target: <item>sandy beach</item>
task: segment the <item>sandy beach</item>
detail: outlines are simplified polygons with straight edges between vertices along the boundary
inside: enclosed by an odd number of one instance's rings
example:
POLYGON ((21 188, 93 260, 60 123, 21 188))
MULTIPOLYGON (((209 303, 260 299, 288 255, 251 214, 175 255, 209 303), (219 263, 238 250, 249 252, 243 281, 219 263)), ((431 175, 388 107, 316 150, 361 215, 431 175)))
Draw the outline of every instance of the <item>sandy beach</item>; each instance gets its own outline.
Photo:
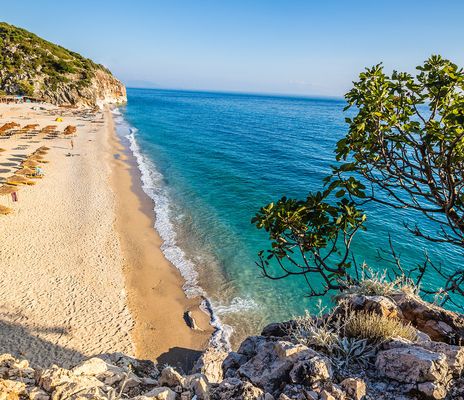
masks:
POLYGON ((13 202, 11 196, 0 196, 0 204, 13 208, 12 214, 0 216, 0 264, 2 268, 0 279, 1 314, 0 327, 0 351, 28 358, 36 365, 45 366, 55 363, 68 366, 92 355, 119 351, 142 358, 157 359, 161 362, 186 363, 205 347, 211 332, 207 316, 198 309, 198 300, 187 300, 181 288, 182 280, 176 269, 165 260, 160 249, 160 239, 153 228, 153 204, 140 188, 138 173, 131 155, 115 135, 110 111, 93 114, 82 114, 48 105, 38 107, 31 104, 8 105, 0 104, 0 123, 15 122, 21 125, 39 124, 39 129, 47 125, 57 125, 56 131, 62 132, 67 125, 75 125, 78 133, 72 140, 61 135, 53 137, 37 130, 27 134, 18 133, 8 137, 0 136, 0 148, 5 150, 0 155, 0 181, 12 175, 22 160, 43 145, 50 149, 44 158, 49 162, 41 165, 45 174, 43 178, 34 180, 35 184, 18 186, 18 202, 13 202), (191 330, 184 321, 183 312, 191 310, 201 330, 191 330), (178 359, 179 349, 189 349, 178 359), (62 122, 54 121, 63 112, 62 122))

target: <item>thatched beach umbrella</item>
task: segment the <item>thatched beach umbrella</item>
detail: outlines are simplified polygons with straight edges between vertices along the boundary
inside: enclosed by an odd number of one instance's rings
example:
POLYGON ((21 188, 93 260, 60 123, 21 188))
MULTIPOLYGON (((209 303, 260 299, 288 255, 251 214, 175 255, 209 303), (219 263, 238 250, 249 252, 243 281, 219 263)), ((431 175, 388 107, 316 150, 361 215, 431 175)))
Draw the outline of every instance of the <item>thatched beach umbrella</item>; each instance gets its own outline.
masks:
POLYGON ((11 185, 35 185, 35 182, 30 180, 23 176, 19 175, 14 175, 10 177, 8 177, 5 182, 11 185))
POLYGON ((16 171, 15 172, 16 175, 34 175, 36 171, 30 168, 24 167, 26 168, 22 168, 16 171))
POLYGON ((7 149, 0 148, 0 152, 5 152, 6 150, 7 149))
POLYGON ((19 191, 18 190, 18 188, 10 185, 4 185, 0 187, 0 196, 10 195, 11 193, 19 191))
POLYGON ((36 161, 32 160, 27 160, 21 163, 23 164, 20 165, 27 167, 35 167, 39 165, 40 164, 36 161))
POLYGON ((0 215, 7 215, 13 212, 13 209, 2 205, 0 205, 0 215))
POLYGON ((42 146, 38 148, 37 151, 39 150, 42 151, 46 151, 50 150, 50 148, 45 146, 42 146))

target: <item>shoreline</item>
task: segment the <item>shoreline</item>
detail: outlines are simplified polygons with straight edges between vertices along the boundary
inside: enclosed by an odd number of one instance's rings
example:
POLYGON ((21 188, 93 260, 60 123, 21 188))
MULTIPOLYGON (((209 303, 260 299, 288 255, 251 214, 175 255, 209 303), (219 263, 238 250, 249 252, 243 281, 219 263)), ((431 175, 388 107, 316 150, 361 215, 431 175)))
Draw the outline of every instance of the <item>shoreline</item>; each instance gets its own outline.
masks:
POLYGON ((48 367, 53 364, 68 367, 97 354, 118 352, 180 367, 186 371, 206 347, 213 331, 209 316, 199 309, 200 299, 187 299, 182 289, 183 280, 178 270, 166 260, 160 248, 161 240, 154 227, 153 201, 143 192, 140 174, 130 149, 125 147, 114 128, 112 115, 109 110, 91 113, 82 109, 64 109, 48 104, 25 104, 13 105, 0 104, 0 125, 13 121, 24 127, 38 124, 27 132, 17 128, 6 135, 0 135, 0 186, 21 168, 21 163, 41 146, 48 148, 44 163, 39 164, 46 174, 40 179, 30 179, 31 185, 17 185, 17 202, 8 195, 0 195, 0 204, 12 212, 8 215, 1 215, 0 232, 0 264, 2 268, 0 279, 0 330, 0 352, 28 358, 33 366, 48 367), (185 311, 191 311, 201 330, 190 330, 183 318, 185 311), (77 134, 70 138, 62 134, 67 125, 77 126, 77 134), (47 131, 42 128, 54 125, 54 129, 47 131))
POLYGON ((168 363, 187 370, 206 347, 213 332, 213 328, 210 324, 210 316, 200 309, 201 298, 188 299, 182 288, 183 279, 179 272, 165 257, 161 249, 162 241, 154 226, 155 217, 153 200, 143 191, 140 172, 134 155, 117 132, 111 111, 106 109, 105 116, 112 151, 111 168, 111 186, 116 196, 116 215, 115 226, 120 238, 122 248, 124 264, 123 268, 129 308, 134 320, 132 336, 138 358, 157 359, 159 363, 168 363), (189 310, 201 330, 193 330, 187 326, 183 316, 189 310))

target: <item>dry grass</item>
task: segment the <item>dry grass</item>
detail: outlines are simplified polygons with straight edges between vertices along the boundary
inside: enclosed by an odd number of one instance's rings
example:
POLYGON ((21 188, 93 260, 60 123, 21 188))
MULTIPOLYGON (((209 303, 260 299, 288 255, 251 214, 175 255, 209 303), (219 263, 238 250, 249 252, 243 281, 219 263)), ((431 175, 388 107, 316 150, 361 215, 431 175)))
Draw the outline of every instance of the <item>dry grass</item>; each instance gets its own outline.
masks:
POLYGON ((385 317, 376 313, 362 312, 351 312, 348 316, 343 325, 343 329, 345 337, 366 339, 373 343, 381 343, 396 338, 403 338, 414 342, 417 338, 416 329, 409 324, 405 324, 398 319, 385 317))
POLYGON ((377 295, 382 296, 389 296, 394 294, 403 293, 414 296, 418 295, 419 288, 411 279, 403 276, 397 278, 393 280, 389 280, 387 277, 386 271, 382 272, 375 272, 369 271, 369 276, 363 276, 361 280, 354 285, 349 287, 342 292, 337 298, 342 298, 346 295, 355 294, 360 295, 373 296, 377 295))

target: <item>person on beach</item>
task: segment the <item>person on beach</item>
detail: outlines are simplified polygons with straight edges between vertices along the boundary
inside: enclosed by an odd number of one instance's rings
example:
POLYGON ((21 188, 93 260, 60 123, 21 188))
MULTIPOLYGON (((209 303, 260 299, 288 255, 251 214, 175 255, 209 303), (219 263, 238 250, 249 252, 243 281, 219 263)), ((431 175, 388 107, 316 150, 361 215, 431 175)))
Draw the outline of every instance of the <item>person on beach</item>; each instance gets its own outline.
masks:
POLYGON ((72 151, 74 148, 74 143, 72 139, 71 139, 70 143, 72 151))

